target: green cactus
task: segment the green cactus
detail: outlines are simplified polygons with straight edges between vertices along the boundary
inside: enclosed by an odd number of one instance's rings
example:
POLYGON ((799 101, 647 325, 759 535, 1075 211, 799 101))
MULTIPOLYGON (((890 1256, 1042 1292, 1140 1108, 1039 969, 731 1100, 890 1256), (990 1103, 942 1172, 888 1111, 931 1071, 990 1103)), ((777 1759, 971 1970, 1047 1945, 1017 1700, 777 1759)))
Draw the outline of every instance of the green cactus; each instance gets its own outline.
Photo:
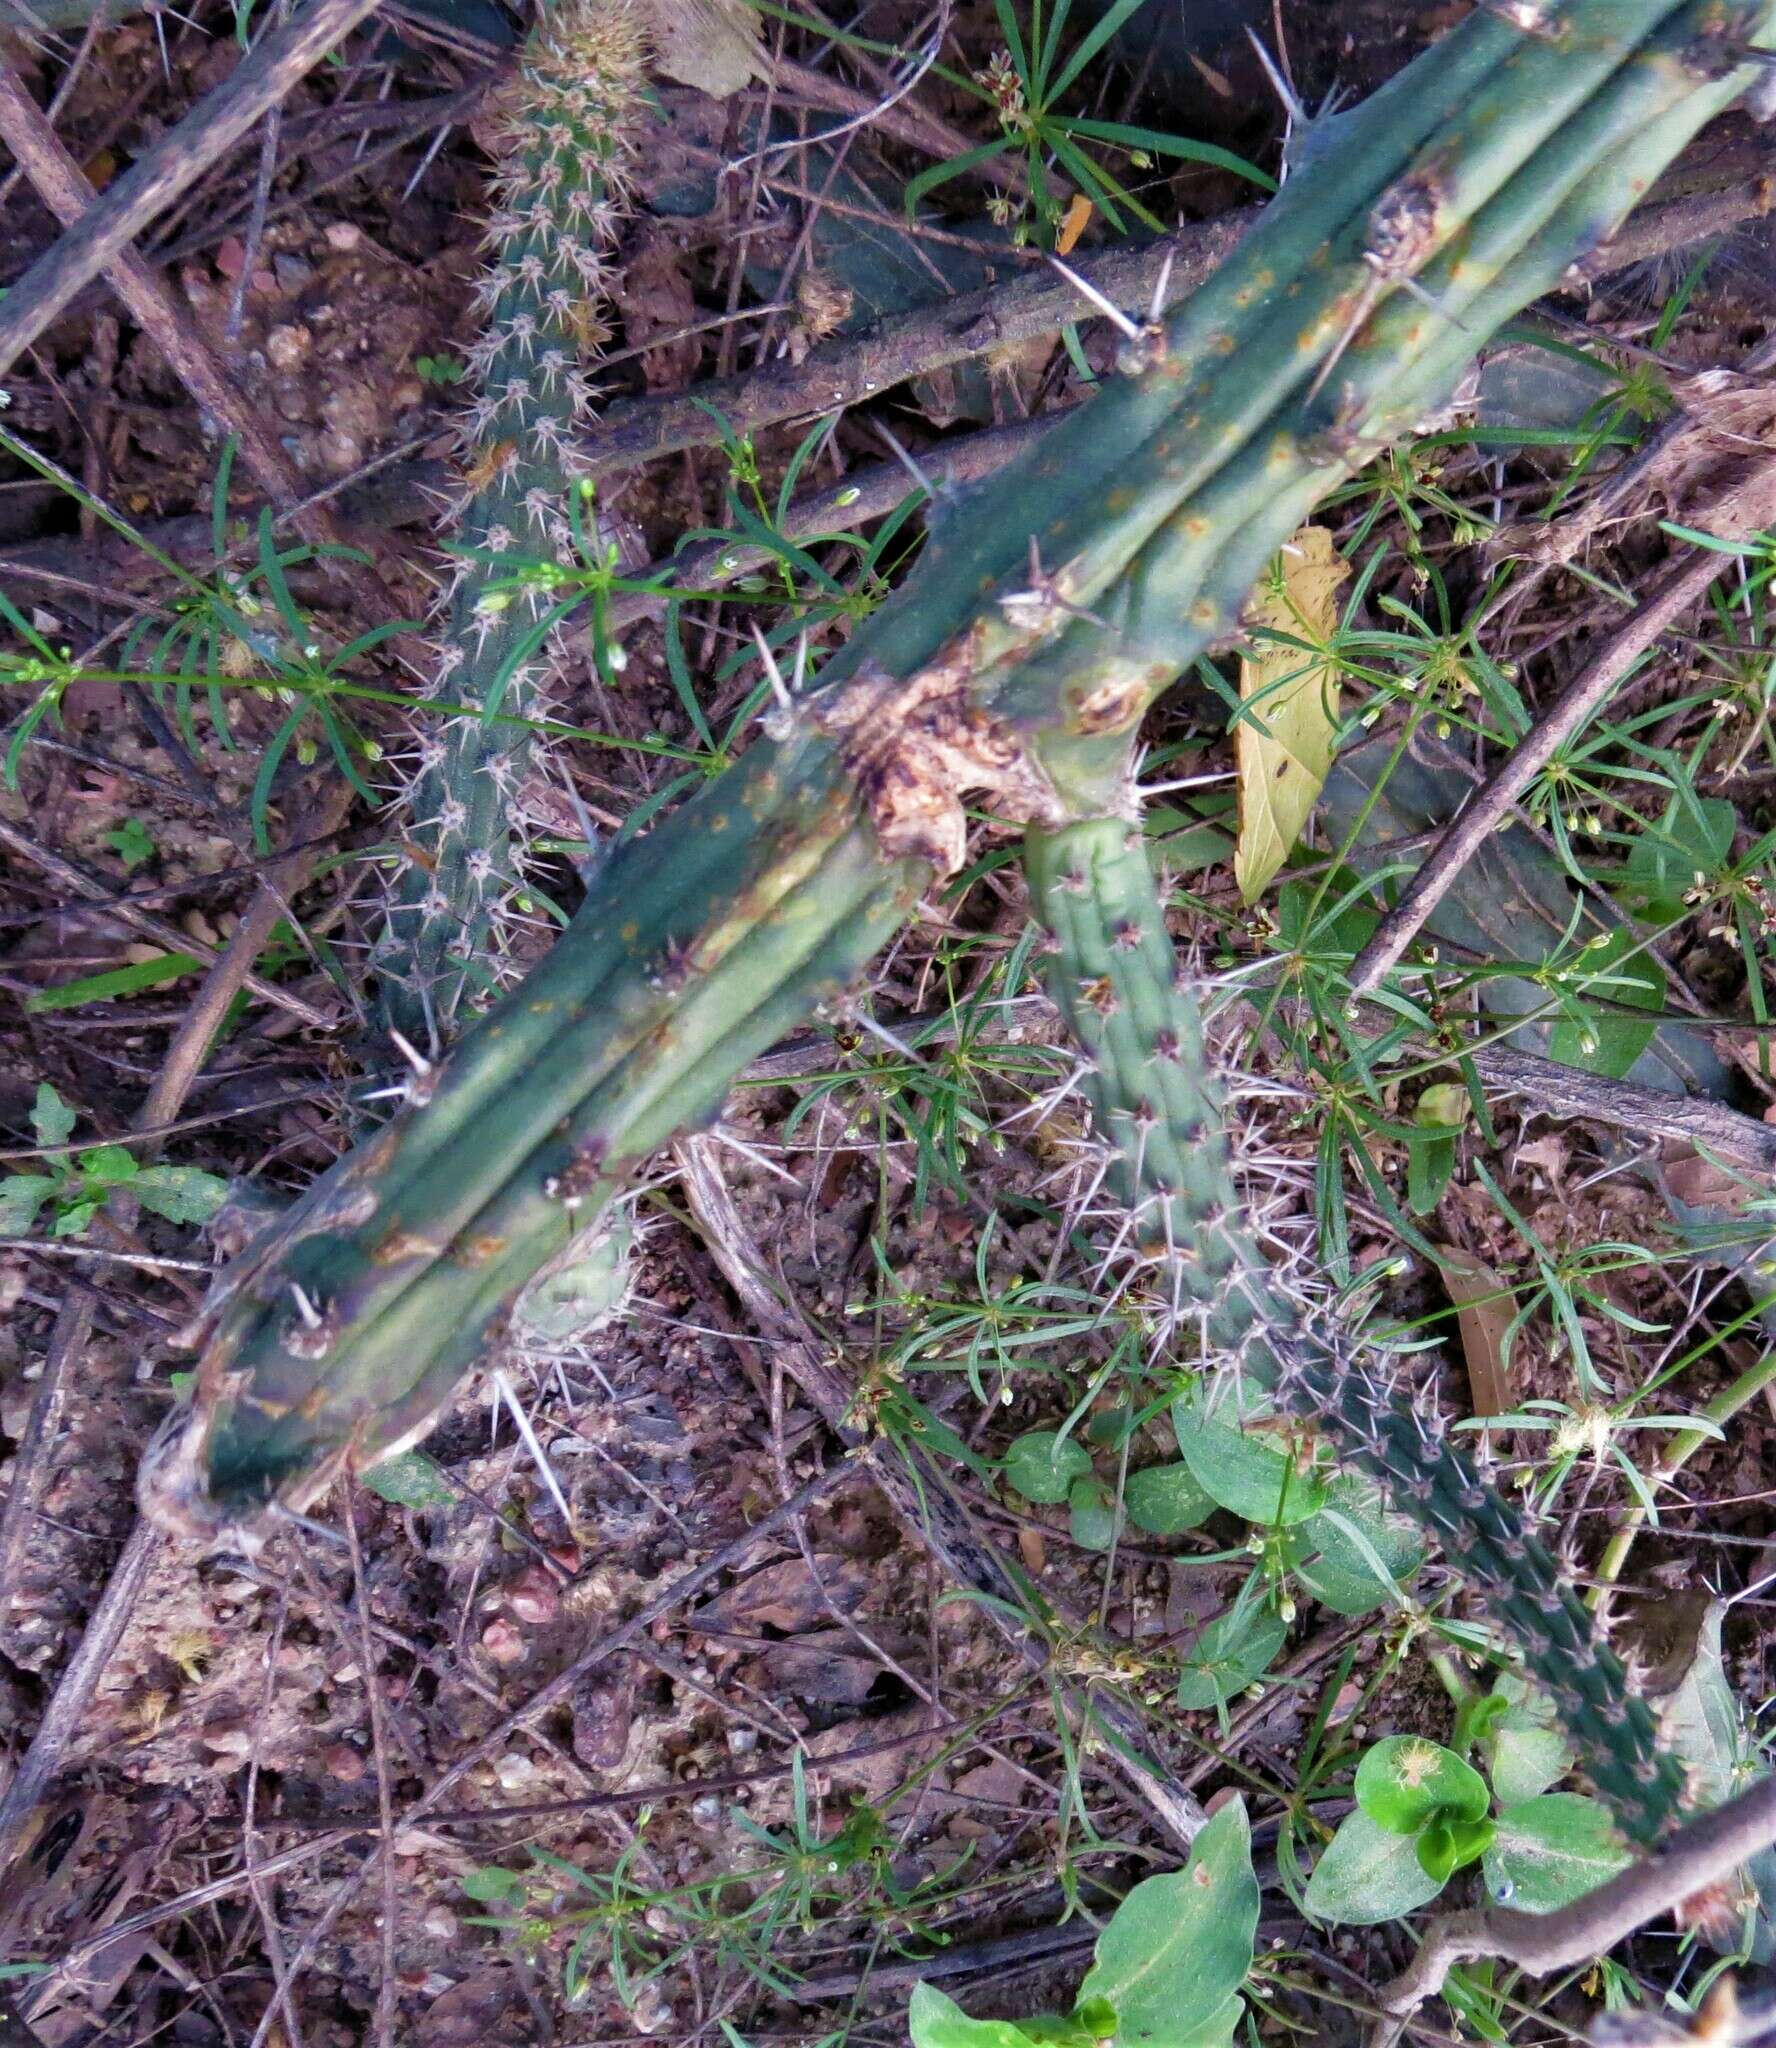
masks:
MULTIPOLYGON (((1719 0, 1572 0, 1551 39, 1477 13, 1401 76, 1277 199, 1266 224, 1146 350, 1149 361, 1063 425, 929 549, 902 591, 828 664, 820 693, 776 715, 774 737, 607 865, 556 951, 434 1069, 416 1072, 410 1109, 334 1168, 232 1274, 202 1320, 198 1399, 147 1461, 141 1491, 149 1513, 186 1529, 248 1529, 269 1504, 300 1506, 342 1468, 362 1468, 419 1435, 502 1326, 530 1276, 590 1224, 648 1151, 714 1108, 747 1059, 858 973, 933 876, 961 864, 964 792, 984 792, 1007 818, 1051 831, 1094 814, 1147 704, 1236 622, 1245 591, 1318 497, 1444 396, 1479 343, 1607 232, 1684 140, 1747 82, 1722 55, 1724 33, 1768 28, 1776 6, 1724 11, 1719 0), (1382 196, 1431 173, 1437 199, 1425 234, 1384 248, 1382 196), (1513 173, 1507 131, 1537 145, 1513 173), (1028 559, 1031 506, 1041 508, 1039 562, 1028 559)), ((1168 1207, 1173 1246, 1212 1274, 1251 1276, 1245 1231, 1228 1189, 1198 1189, 1193 1239, 1168 1207)), ((1133 1154, 1219 1114, 1198 1046, 1180 1029, 1180 1052, 1133 1154)), ((1217 1296, 1215 1341, 1255 1342, 1246 1311, 1217 1296)), ((1513 1583, 1530 1608, 1553 1595, 1533 1556, 1513 1583)))
POLYGON ((502 942, 500 909, 518 892, 510 822, 530 745, 525 724, 487 722, 490 713, 536 717, 550 654, 539 624, 549 602, 547 590, 509 588, 518 559, 573 560, 570 513, 575 437, 585 422, 591 396, 584 362, 598 335, 597 310, 625 190, 644 69, 642 33, 627 0, 549 0, 499 101, 495 128, 500 160, 488 236, 493 258, 477 289, 485 330, 471 357, 480 395, 471 415, 464 469, 472 495, 461 517, 461 560, 437 654, 436 697, 470 714, 436 718, 421 730, 415 772, 403 798, 404 861, 391 886, 386 936, 377 961, 383 1014, 420 1047, 446 1035, 464 997, 501 979, 489 952, 502 942))
POLYGON ((1406 1400, 1328 1315, 1314 1320, 1276 1286, 1255 1247, 1236 1196, 1225 1102, 1205 1050, 1198 997, 1179 971, 1139 824, 1114 813, 1027 834, 1025 864, 1035 911, 1051 935, 1049 989, 1090 1062, 1084 1080, 1117 1195, 1134 1219, 1137 1256, 1149 1267, 1163 1323, 1235 1363, 1240 1377, 1269 1389, 1375 1477, 1399 1509, 1436 1534, 1462 1575, 1480 1590, 1553 1700, 1583 1765, 1632 1838, 1649 1847, 1680 1811, 1683 1768, 1659 1752, 1656 1722, 1546 1547, 1444 1434, 1436 1405, 1406 1400))

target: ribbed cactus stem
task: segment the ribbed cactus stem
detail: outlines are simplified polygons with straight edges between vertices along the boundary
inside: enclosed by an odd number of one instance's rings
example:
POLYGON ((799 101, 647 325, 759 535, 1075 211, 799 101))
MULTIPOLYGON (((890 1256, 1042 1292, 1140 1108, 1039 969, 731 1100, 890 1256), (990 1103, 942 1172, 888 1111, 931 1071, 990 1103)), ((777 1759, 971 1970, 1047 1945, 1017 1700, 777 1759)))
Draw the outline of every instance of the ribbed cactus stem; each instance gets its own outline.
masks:
POLYGON ((1659 1753, 1656 1722, 1549 1551, 1447 1437, 1434 1401, 1406 1397, 1332 1321, 1311 1318, 1273 1282, 1257 1251, 1235 1194, 1225 1101, 1205 1048, 1197 992, 1178 966, 1140 828, 1125 816, 1102 816, 1026 836, 1026 867, 1034 908, 1051 935, 1050 992, 1089 1060, 1085 1084, 1117 1193, 1128 1208, 1168 1324, 1200 1333, 1206 1354, 1230 1360, 1374 1477, 1398 1509, 1438 1536, 1463 1578, 1478 1590, 1538 1681, 1548 1690, 1586 1771, 1634 1841, 1650 1846, 1679 1812, 1685 1780, 1679 1763, 1659 1753))
POLYGON ((574 487, 574 442, 591 402, 586 363, 602 335, 597 315, 623 204, 645 71, 641 31, 628 0, 548 0, 498 103, 494 132, 499 162, 487 238, 492 259, 476 290, 484 328, 470 359, 479 394, 470 417, 464 471, 471 494, 457 536, 462 555, 438 647, 434 697, 458 710, 427 712, 399 829, 404 863, 393 880, 386 941, 377 964, 386 1019, 419 1045, 446 1034, 466 994, 499 983, 502 910, 519 891, 511 821, 529 750, 528 719, 541 712, 551 653, 537 626, 553 596, 545 582, 510 589, 519 562, 568 562, 574 557, 567 496, 574 487))
MULTIPOLYGON (((1719 61, 1727 30, 1769 28, 1776 0, 1744 16, 1714 0, 1568 0, 1554 41, 1477 12, 1390 85, 1277 200, 1267 223, 1169 327, 1156 361, 1083 408, 928 548, 904 588, 829 663, 820 691, 731 771, 610 861, 553 954, 413 1085, 413 1106, 321 1181, 237 1274, 205 1323, 197 1410, 145 1480, 144 1501, 165 1519, 230 1527, 270 1499, 311 1499, 335 1466, 368 1464, 425 1425, 537 1268, 593 1217, 643 1151, 712 1106, 749 1056, 857 972, 929 878, 963 861, 965 796, 979 792, 1013 822, 1092 815, 1085 798, 1160 690, 1235 624, 1243 593, 1317 497, 1447 392, 1460 366, 1494 329, 1604 235, 1691 131, 1747 82, 1719 61), (1354 332, 1338 326, 1376 236, 1379 200, 1412 170, 1439 169, 1434 232, 1394 256, 1372 315, 1354 332), (1169 436, 1164 487, 1120 496, 1118 484, 1157 436, 1169 436), (1459 322, 1400 290, 1415 267, 1459 322), (1500 133, 1538 141, 1515 173, 1500 133)), ((414 1043, 455 1000, 488 911, 515 758, 491 726, 449 721, 421 781, 441 852, 405 884, 400 993, 414 1043)), ((557 171, 526 170, 526 204, 507 206, 492 328, 505 382, 481 428, 495 453, 567 387, 535 370, 512 325, 561 253, 543 238, 564 188, 587 193, 568 210, 603 219, 612 159, 561 152, 569 115, 547 129, 557 171)), ((456 610, 481 697, 515 709, 501 654, 534 632, 530 614, 484 607, 465 582, 456 610)), ((1218 1238, 1212 1203, 1198 1221, 1204 1260, 1247 1273, 1241 1237, 1218 1238)), ((505 468, 483 487, 515 536, 528 501, 505 468)), ((1190 1121, 1188 1060, 1148 1132, 1190 1121)), ((581 266, 544 296, 566 324, 581 266)), ((575 119, 586 113, 577 69, 555 87, 575 119)), ((588 0, 592 42, 618 16, 588 0)), ((556 461, 555 428, 531 436, 556 461)))

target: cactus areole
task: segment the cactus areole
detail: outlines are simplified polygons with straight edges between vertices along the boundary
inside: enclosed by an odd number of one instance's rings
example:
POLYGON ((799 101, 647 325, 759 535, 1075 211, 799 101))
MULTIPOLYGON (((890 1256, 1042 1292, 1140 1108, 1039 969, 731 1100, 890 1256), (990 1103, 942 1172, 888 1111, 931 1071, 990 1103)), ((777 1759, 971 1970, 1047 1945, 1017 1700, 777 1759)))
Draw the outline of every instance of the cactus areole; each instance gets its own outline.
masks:
MULTIPOLYGON (((1548 1554, 1456 1457, 1266 1280, 1217 1149, 1222 1108, 1188 992, 1178 991, 1122 770, 1141 714, 1186 667, 1236 632, 1248 588, 1320 497, 1443 403, 1486 338, 1607 238, 1689 137, 1754 81, 1746 51, 1776 31, 1776 0, 1549 0, 1479 9, 1351 115, 1232 257, 1115 379, 955 514, 936 513, 933 542, 907 580, 735 766, 607 863, 554 951, 433 1066, 417 1063, 403 1112, 333 1167, 221 1280, 195 1328, 197 1392, 144 1460, 140 1498, 163 1525, 231 1542, 419 1437, 510 1323, 528 1284, 591 1226, 652 1150, 713 1114, 745 1064, 857 978, 931 883, 963 860, 965 798, 1027 828, 1033 893, 1059 950, 1053 993, 1085 1046, 1102 1137, 1120 1160, 1122 1194, 1202 1311, 1207 1339, 1324 1425, 1449 1550, 1549 1689, 1627 1831, 1650 1841, 1678 1806, 1676 1777, 1548 1554), (1088 982, 1117 1002, 1081 1003, 1088 982)), ((547 213, 566 195, 594 222, 613 177, 581 85, 548 69, 573 38, 560 14, 526 61, 547 88, 511 99, 512 162, 530 167, 495 236, 517 248, 490 294, 482 431, 561 453, 549 406, 578 367, 525 362, 570 350, 574 315, 526 294, 551 259, 547 213)), ((440 876, 505 858, 486 821, 492 727, 459 720, 463 752, 429 764, 440 876)), ((424 979, 447 920, 472 921, 477 902, 422 888, 395 965, 402 997, 439 1007, 424 979)), ((548 525, 548 511, 501 470, 470 516, 548 525)), ((450 630, 470 666, 499 639, 499 615, 461 616, 450 630)))

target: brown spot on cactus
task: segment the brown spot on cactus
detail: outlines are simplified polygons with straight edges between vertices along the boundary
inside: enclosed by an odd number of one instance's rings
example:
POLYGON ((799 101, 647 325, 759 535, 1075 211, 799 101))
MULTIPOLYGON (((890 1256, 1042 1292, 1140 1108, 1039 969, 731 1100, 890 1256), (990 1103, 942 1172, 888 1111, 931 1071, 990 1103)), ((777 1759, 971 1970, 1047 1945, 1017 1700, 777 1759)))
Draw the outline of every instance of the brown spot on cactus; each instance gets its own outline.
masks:
POLYGON ((371 1262, 379 1266, 389 1266, 407 1260, 430 1260, 439 1256, 442 1248, 439 1244, 419 1233, 397 1228, 372 1247, 370 1254, 371 1262))

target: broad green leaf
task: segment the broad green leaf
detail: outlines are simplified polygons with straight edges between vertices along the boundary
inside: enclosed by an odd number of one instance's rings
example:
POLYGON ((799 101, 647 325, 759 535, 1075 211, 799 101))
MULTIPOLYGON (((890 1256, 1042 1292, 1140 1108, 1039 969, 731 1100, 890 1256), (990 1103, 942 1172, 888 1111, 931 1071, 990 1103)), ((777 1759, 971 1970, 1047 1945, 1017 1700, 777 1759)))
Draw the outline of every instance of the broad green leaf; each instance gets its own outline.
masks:
POLYGON ((1350 1617, 1393 1602, 1397 1583, 1411 1579, 1423 1558, 1425 1544, 1412 1524, 1384 1512, 1377 1491, 1360 1481, 1343 1476, 1331 1483, 1325 1508, 1291 1531, 1291 1552, 1303 1561, 1290 1563, 1299 1584, 1329 1610, 1350 1617), (1386 1583, 1376 1573, 1374 1560, 1379 1560, 1390 1577, 1386 1583), (1360 1544, 1352 1534, 1353 1528, 1363 1537, 1360 1544))
POLYGON ((382 1461, 361 1473, 362 1483, 373 1493, 395 1505, 412 1510, 423 1510, 453 1505, 458 1497, 456 1489, 435 1461, 418 1451, 408 1451, 382 1461))
POLYGON ((1128 1473, 1124 1485, 1124 1505, 1130 1521, 1145 1532, 1159 1536, 1175 1535, 1199 1526, 1214 1510, 1215 1503, 1195 1478, 1187 1464, 1180 1462, 1128 1473))
POLYGON ((1088 1452, 1075 1440, 1044 1431, 1024 1434, 1009 1447, 1003 1472, 1007 1483, 1027 1500, 1050 1506, 1066 1500, 1075 1481, 1091 1473, 1091 1460, 1088 1452))
POLYGON ((1252 1607, 1242 1614, 1235 1610, 1207 1624, 1181 1659, 1182 1668, 1176 1695, 1178 1707, 1188 1710, 1221 1709, 1267 1671, 1286 1637, 1287 1629, 1281 1618, 1263 1608, 1252 1607))
POLYGON ((1481 1742, 1496 1799, 1502 1807, 1512 1807, 1539 1797, 1570 1768, 1572 1756, 1559 1729, 1552 1701, 1538 1688, 1533 1689, 1514 1673, 1503 1673, 1494 1684, 1494 1696, 1505 1701, 1505 1710, 1489 1723, 1481 1742))
POLYGON ((1010 2021, 973 2019, 936 1987, 922 1981, 916 1985, 909 2005, 908 2022, 913 2048, 1026 2048, 1031 2039, 1018 2025, 1010 2021))
POLYGON ((1108 1551, 1114 1543, 1120 1523, 1114 1500, 1108 1488, 1094 1476, 1087 1475, 1074 1481, 1069 1491, 1069 1531, 1073 1540, 1086 1550, 1108 1551))
POLYGON ((496 1866, 485 1866, 468 1871, 460 1880, 461 1888, 468 1897, 482 1904, 516 1904, 525 1896, 525 1880, 519 1873, 496 1866))
POLYGON ((1264 1404, 1227 1395, 1219 1402, 1212 1416, 1205 1418, 1194 1393, 1175 1401, 1171 1415, 1180 1453, 1200 1485, 1217 1504, 1259 1525, 1291 1526, 1323 1507, 1326 1495, 1325 1483, 1297 1463, 1281 1430, 1260 1427, 1269 1412, 1264 1404))
POLYGON ((1316 1920, 1337 1925, 1373 1925, 1408 1914, 1435 1898, 1443 1886, 1421 1869, 1413 1837, 1389 1832, 1360 1809, 1348 1814, 1316 1866, 1303 1895, 1306 1909, 1316 1920))
POLYGON ((1622 896, 1633 906, 1654 921, 1665 922, 1684 914, 1684 895, 1703 878, 1712 878, 1730 856, 1737 819, 1734 804, 1724 799, 1675 795, 1657 825, 1646 827, 1630 850, 1623 872, 1622 896))
POLYGON ((1552 1793, 1504 1807, 1497 1817, 1495 1837, 1482 1862, 1485 1880, 1493 1900, 1533 1913, 1554 1911, 1598 1887, 1633 1859, 1607 1808, 1598 1800, 1575 1793, 1552 1793))
POLYGON ((1414 1834, 1436 1816, 1478 1820, 1486 1815, 1491 1799, 1484 1781, 1456 1752, 1424 1738, 1401 1735, 1375 1742, 1358 1764, 1354 1788, 1359 1808, 1387 1830, 1402 1835, 1414 1834))
POLYGON ((1331 764, 1340 711, 1339 670, 1313 650, 1328 644, 1338 625, 1338 590, 1350 573, 1327 528, 1310 525, 1296 531, 1248 601, 1245 625, 1262 630, 1240 657, 1240 697, 1252 709, 1234 725, 1240 815, 1234 870, 1243 902, 1254 904, 1288 859, 1313 810, 1331 764))
POLYGON ((1252 1963, 1260 1901, 1243 1801, 1235 1797, 1216 1813, 1197 1835, 1185 1870, 1143 1880, 1127 1895, 1098 1940, 1094 1960, 1081 1985, 1079 2001, 1102 1999, 1117 2012, 1117 2048, 1205 2048, 1226 2021, 1228 2003, 1245 1979, 1252 1963))
POLYGON ((39 1084, 31 1117, 31 1122, 38 1144, 45 1147, 60 1145, 68 1139, 77 1121, 76 1113, 63 1102, 55 1088, 46 1080, 39 1084))
POLYGON ((0 1178, 0 1235, 21 1236, 29 1233, 40 1207, 53 1194, 59 1183, 53 1176, 9 1174, 0 1178))
POLYGON ((1662 1006, 1667 988, 1662 970, 1644 953, 1634 932, 1619 928, 1585 950, 1578 965, 1563 977, 1569 996, 1586 1014, 1584 1023, 1565 1018, 1550 1033, 1549 1055, 1556 1060, 1608 1078, 1624 1077, 1651 1043, 1658 1027, 1656 1019, 1642 1020, 1603 1009, 1602 1002, 1655 1011, 1662 1006), (1587 994, 1601 999, 1595 1008, 1587 1005, 1587 994))
POLYGON ((229 1185, 225 1179, 194 1167, 156 1166, 136 1172, 129 1189, 143 1207, 170 1221, 181 1223, 206 1223, 227 1200, 229 1185))
POLYGON ((1742 1786, 1741 1767, 1748 1750, 1739 1706, 1723 1669, 1721 1636, 1724 1604, 1711 1602, 1701 1620, 1694 1651, 1681 1681, 1660 1708, 1660 1729, 1665 1744, 1684 1762, 1698 1804, 1704 1808, 1721 1804, 1742 1786))

